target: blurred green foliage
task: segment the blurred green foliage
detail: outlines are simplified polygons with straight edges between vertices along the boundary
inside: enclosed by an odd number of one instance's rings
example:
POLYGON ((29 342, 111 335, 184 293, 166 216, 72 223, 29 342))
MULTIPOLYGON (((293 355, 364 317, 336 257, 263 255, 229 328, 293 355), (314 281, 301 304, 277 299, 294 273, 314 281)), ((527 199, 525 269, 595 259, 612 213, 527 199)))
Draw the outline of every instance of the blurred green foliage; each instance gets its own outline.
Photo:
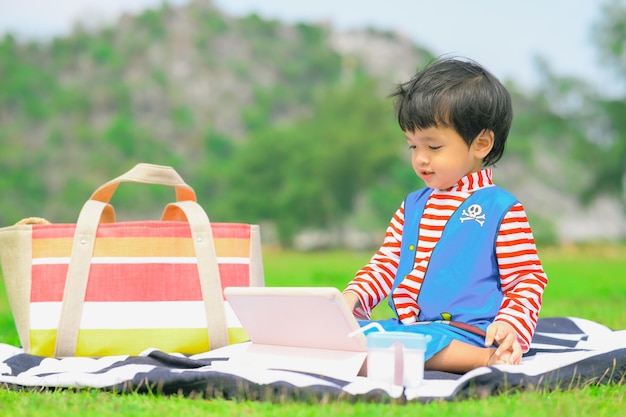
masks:
MULTIPOLYGON (((117 26, 88 31, 79 26, 71 35, 41 43, 19 42, 8 34, 0 42, 0 225, 9 225, 24 217, 43 216, 54 222, 74 222, 83 203, 98 186, 142 161, 173 166, 195 189, 199 199, 213 221, 273 222, 281 242, 289 246, 297 233, 305 229, 340 227, 360 209, 357 225, 364 230, 382 230, 406 193, 421 186, 407 162, 404 140, 381 82, 353 57, 343 56, 329 47, 328 27, 300 23, 292 26, 253 15, 235 19, 197 1, 183 7, 162 6, 119 21, 117 26)), ((541 173, 536 157, 538 152, 558 156, 563 164, 563 177, 546 177, 544 181, 590 202, 599 193, 623 196, 626 167, 626 110, 623 98, 606 99, 582 83, 553 76, 546 70, 547 82, 543 91, 528 93, 510 85, 516 113, 506 155, 541 173), (585 182, 575 173, 581 164, 586 170, 585 182), (578 107, 566 106, 576 96, 578 107)), ((624 49, 617 47, 624 27, 614 16, 623 15, 626 6, 619 0, 608 6, 596 29, 598 46, 608 62, 623 73, 624 49)), ((155 191, 124 185, 115 196, 130 218, 156 218, 173 194, 170 190, 155 191)), ((546 215, 532 214, 544 231, 536 237, 547 243, 557 239, 546 215)), ((433 56, 418 47, 425 62, 433 56)), ((395 35, 381 32, 381 36, 392 40, 395 35)))

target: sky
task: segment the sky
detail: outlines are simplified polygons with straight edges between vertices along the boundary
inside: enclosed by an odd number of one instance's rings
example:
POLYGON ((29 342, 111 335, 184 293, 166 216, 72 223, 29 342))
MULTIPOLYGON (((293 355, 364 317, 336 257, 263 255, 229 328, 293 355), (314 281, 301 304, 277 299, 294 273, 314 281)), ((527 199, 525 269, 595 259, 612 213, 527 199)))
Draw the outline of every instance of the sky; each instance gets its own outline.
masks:
MULTIPOLYGON (((402 33, 437 55, 451 55, 464 56, 479 62, 501 79, 511 79, 524 87, 532 88, 538 86, 539 78, 536 69, 536 56, 546 60, 553 72, 561 76, 574 76, 585 80, 603 91, 612 91, 612 75, 602 67, 591 37, 593 25, 598 21, 602 5, 608 0, 378 0, 318 0, 312 1, 274 0, 213 0, 214 4, 224 12, 234 16, 242 16, 254 12, 263 17, 280 20, 288 23, 303 22, 312 23, 324 21, 341 31, 369 27, 402 33)), ((99 24, 113 22, 122 12, 136 13, 148 7, 158 7, 164 0, 0 0, 0 35, 11 33, 19 38, 44 39, 69 33, 76 19, 99 24)), ((172 4, 183 4, 190 0, 167 0, 172 4)))

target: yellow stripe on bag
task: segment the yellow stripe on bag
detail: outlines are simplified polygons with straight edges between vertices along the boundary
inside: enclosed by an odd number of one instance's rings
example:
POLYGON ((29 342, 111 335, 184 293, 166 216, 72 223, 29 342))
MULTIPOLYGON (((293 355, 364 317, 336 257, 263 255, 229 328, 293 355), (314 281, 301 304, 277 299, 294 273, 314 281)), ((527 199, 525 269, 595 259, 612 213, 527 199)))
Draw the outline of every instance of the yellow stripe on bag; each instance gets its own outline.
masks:
MULTIPOLYGON (((195 253, 191 239, 187 238, 141 238, 131 237, 129 238, 101 238, 97 239, 94 249, 94 257, 145 257, 152 256, 175 257, 194 257, 195 253)), ((69 238, 58 238, 54 239, 37 239, 33 240, 33 258, 43 258, 66 257, 70 255, 73 243, 73 239, 69 238)))
POLYGON ((167 352, 192 353, 206 351, 210 348, 206 328, 198 329, 133 329, 99 330, 83 329, 79 331, 76 356, 104 356, 126 354, 136 356, 148 348, 152 347, 167 352))
POLYGON ((224 257, 225 258, 238 258, 236 257, 245 258, 250 258, 250 239, 230 238, 214 238, 216 253, 218 258, 224 257))
POLYGON ((45 356, 50 357, 54 356, 55 350, 55 346, 57 330, 55 329, 51 330, 48 329, 44 330, 30 330, 30 344, 31 348, 28 353, 34 355, 45 356))
MULTIPOLYGON (((140 329, 118 330, 103 329, 95 330, 80 330, 78 340, 76 356, 86 356, 97 357, 102 356, 125 355, 137 356, 148 348, 152 347, 167 353, 193 354, 209 350, 209 342, 206 328, 198 329, 140 329)), ((32 348, 30 354, 44 356, 54 356, 56 336, 56 330, 31 330, 30 335, 32 348)), ((239 343, 250 340, 243 328, 228 328, 229 344, 239 343)))

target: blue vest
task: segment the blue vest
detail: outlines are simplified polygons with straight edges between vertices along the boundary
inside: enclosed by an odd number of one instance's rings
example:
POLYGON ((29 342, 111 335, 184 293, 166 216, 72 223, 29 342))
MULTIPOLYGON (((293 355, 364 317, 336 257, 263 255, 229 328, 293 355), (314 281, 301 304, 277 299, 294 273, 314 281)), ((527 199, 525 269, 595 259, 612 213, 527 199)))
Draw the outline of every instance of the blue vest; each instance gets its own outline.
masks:
MULTIPOLYGON (((512 195, 499 187, 493 186, 476 190, 465 200, 451 216, 445 226, 440 239, 433 250, 417 300, 420 311, 418 318, 421 321, 451 320, 477 326, 483 329, 491 323, 500 309, 503 297, 495 248, 497 236, 502 220, 509 210, 518 200, 512 195)), ((428 198, 433 191, 429 187, 412 192, 406 197, 404 205, 404 224, 399 265, 391 293, 414 268, 420 221, 428 198)), ((396 311, 391 295, 388 304, 396 311)))

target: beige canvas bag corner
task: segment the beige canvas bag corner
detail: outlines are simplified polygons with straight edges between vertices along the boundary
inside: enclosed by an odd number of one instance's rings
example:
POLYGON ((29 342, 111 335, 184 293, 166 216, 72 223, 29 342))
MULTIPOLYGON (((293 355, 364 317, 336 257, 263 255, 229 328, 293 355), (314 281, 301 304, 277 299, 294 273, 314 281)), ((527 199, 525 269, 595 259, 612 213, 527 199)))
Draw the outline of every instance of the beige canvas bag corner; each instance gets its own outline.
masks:
POLYGON ((22 346, 27 353, 30 349, 30 336, 29 332, 30 324, 30 308, 32 245, 32 225, 15 225, 7 227, 0 228, 0 261, 8 300, 22 346))

